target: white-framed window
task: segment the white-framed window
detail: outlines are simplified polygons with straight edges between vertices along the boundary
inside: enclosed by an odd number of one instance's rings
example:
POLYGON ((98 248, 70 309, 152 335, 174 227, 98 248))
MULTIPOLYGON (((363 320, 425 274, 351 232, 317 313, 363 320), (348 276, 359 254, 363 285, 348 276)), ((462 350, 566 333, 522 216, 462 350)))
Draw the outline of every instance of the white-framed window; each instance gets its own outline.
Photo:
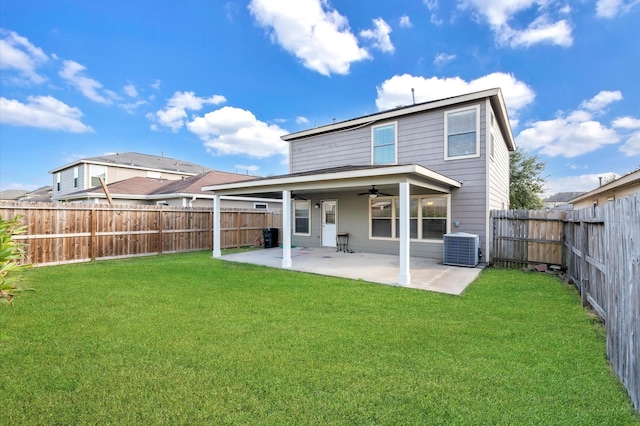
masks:
POLYGON ((383 125, 372 126, 372 134, 371 138, 372 142, 372 165, 397 164, 397 123, 395 122, 382 124, 383 125))
MULTIPOLYGON (((449 228, 449 195, 425 195, 410 198, 410 217, 409 222, 411 239, 419 241, 442 241, 449 228)), ((399 239, 399 197, 379 197, 370 200, 370 239, 399 239)))
POLYGON ((311 234, 310 225, 310 200, 294 200, 294 235, 304 235, 308 236, 311 234))
POLYGON ((61 172, 57 172, 56 175, 56 191, 61 191, 61 172))
POLYGON ((79 168, 78 166, 75 166, 73 170, 73 186, 74 188, 78 188, 78 184, 79 168))
POLYGON ((444 112, 445 142, 444 159, 447 160, 479 157, 480 153, 480 106, 473 106, 444 112))
POLYGON ((100 185, 100 180, 101 176, 106 182, 106 176, 107 170, 106 166, 96 165, 91 164, 90 167, 90 171, 91 187, 95 187, 100 185))
POLYGON ((160 179, 162 178, 162 176, 160 172, 154 171, 147 171, 146 174, 147 178, 160 179))
POLYGON ((267 210, 268 208, 268 204, 266 203, 254 203, 253 206, 254 209, 260 209, 267 210))

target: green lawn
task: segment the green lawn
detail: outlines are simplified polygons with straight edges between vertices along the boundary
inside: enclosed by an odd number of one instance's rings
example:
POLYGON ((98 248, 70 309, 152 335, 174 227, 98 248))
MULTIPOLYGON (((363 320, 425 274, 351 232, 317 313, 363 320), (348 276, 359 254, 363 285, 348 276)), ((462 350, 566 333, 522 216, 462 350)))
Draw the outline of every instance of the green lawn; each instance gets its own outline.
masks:
POLYGON ((21 294, 12 306, 0 305, 0 399, 0 424, 349 424, 515 424, 601 425, 640 424, 624 389, 613 374, 606 359, 602 327, 580 307, 577 291, 548 275, 487 268, 461 297, 213 260, 208 252, 194 253, 33 269, 25 274, 36 291, 21 294))

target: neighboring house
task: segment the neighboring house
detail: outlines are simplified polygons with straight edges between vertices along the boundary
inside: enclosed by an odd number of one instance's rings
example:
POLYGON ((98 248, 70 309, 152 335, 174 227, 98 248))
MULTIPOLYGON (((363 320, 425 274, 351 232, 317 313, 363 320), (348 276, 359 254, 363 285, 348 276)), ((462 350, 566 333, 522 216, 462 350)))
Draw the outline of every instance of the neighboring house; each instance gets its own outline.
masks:
POLYGON ((565 210, 571 208, 570 200, 571 200, 585 193, 583 192, 560 192, 546 198, 543 201, 545 209, 561 208, 565 210))
POLYGON ((45 186, 32 191, 20 190, 8 190, 0 192, 0 200, 28 201, 29 202, 51 202, 52 190, 52 186, 45 186))
POLYGON ((619 178, 609 182, 597 188, 587 192, 570 200, 576 210, 584 208, 607 204, 608 201, 612 201, 618 199, 640 192, 640 168, 619 178))
POLYGON ((62 200, 68 194, 101 186, 100 177, 108 184, 134 177, 144 177, 167 180, 176 180, 200 174, 211 170, 211 169, 197 164, 162 156, 156 156, 130 152, 83 159, 49 171, 53 178, 53 201, 62 200))
MULTIPOLYGON (((212 207, 213 195, 209 192, 202 191, 202 186, 252 180, 256 177, 218 171, 210 171, 199 175, 177 180, 171 180, 142 177, 134 177, 106 185, 110 196, 114 204, 144 205, 164 205, 190 207, 212 207)), ((272 199, 241 197, 224 197, 221 207, 228 208, 281 210, 281 201, 272 199)), ((99 204, 108 203, 107 195, 102 186, 61 196, 60 201, 69 202, 99 204)))
POLYGON ((8 189, 10 190, 6 190, 0 191, 0 200, 18 200, 28 192, 27 190, 20 190, 8 189))
MULTIPOLYGON (((485 260, 490 226, 489 215, 490 209, 507 209, 509 205, 509 151, 516 150, 503 97, 499 88, 399 108, 286 135, 281 138, 289 143, 289 162, 290 174, 237 183, 209 186, 202 189, 214 191, 214 198, 224 195, 264 196, 281 198, 283 202, 283 268, 292 266, 290 245, 314 247, 336 247, 336 234, 343 232, 349 233, 348 247, 357 251, 400 255, 400 285, 410 282, 409 255, 443 259, 443 235, 450 232, 465 232, 479 235, 485 260)), ((219 238, 214 224, 214 256, 220 256, 219 238)))

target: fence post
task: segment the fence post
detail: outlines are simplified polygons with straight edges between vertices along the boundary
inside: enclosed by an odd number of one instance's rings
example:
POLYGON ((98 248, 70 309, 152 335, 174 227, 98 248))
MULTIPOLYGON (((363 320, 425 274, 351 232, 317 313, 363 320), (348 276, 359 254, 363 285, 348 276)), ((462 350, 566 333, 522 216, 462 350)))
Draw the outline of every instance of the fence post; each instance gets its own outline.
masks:
POLYGON ((163 209, 162 205, 160 209, 158 212, 158 228, 159 242, 159 246, 158 253, 161 254, 163 253, 163 209))
POLYGON ((97 223, 96 210, 92 207, 89 212, 90 218, 90 248, 89 246, 90 253, 89 253, 91 261, 95 261, 97 254, 97 242, 96 231, 97 223))
POLYGON ((580 253, 581 251, 580 268, 580 276, 581 298, 581 302, 583 307, 588 305, 587 297, 589 289, 588 266, 586 259, 588 250, 588 223, 584 222, 580 222, 580 226, 582 239, 581 244, 580 253))

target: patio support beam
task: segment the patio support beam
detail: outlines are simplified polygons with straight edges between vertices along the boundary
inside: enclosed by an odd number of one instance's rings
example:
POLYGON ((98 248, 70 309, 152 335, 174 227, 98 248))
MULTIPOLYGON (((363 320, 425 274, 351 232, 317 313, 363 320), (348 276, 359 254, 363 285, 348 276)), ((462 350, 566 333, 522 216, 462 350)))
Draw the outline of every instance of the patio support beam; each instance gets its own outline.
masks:
POLYGON ((400 241, 399 254, 400 269, 399 274, 399 285, 406 286, 411 284, 410 261, 410 186, 409 182, 400 182, 399 185, 399 230, 400 241))
POLYGON ((221 206, 221 202, 220 195, 214 194, 213 201, 213 207, 214 211, 213 216, 213 257, 217 258, 221 257, 221 234, 220 225, 221 221, 220 218, 221 206))
POLYGON ((282 265, 283 268, 291 268, 292 264, 291 255, 291 226, 292 222, 291 213, 292 208, 291 203, 291 190, 282 190, 282 224, 283 228, 282 237, 283 250, 282 265))

